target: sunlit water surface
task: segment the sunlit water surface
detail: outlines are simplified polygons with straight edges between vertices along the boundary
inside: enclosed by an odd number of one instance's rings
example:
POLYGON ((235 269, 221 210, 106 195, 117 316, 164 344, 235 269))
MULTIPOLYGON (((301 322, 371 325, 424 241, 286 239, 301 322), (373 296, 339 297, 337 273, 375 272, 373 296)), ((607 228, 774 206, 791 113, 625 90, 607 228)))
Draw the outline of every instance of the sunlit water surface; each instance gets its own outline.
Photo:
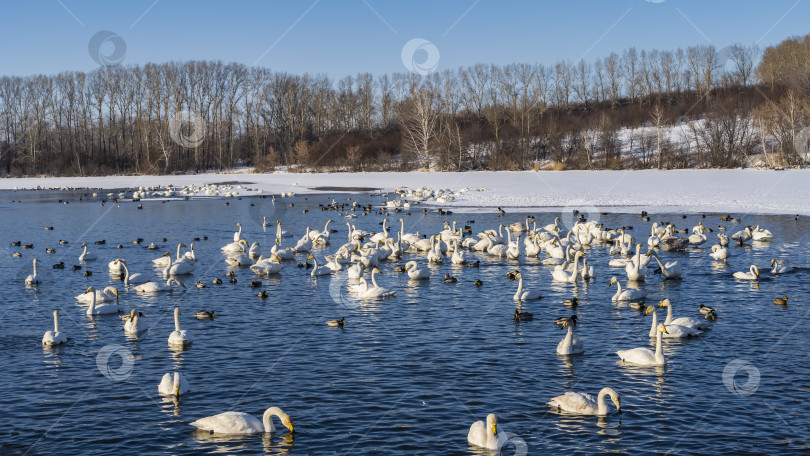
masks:
MULTIPOLYGON (((602 245, 587 249, 587 258, 596 268, 596 279, 574 285, 551 283, 550 268, 531 258, 519 262, 528 286, 541 288, 545 298, 522 305, 535 319, 516 325, 513 319, 515 285, 505 275, 519 263, 480 255, 481 268, 432 267, 433 279, 415 284, 394 268, 410 258, 425 264, 424 255, 407 255, 402 262, 383 262, 378 282, 399 292, 395 298, 365 302, 345 297, 346 273, 314 279, 295 262, 286 264, 281 275, 258 279, 247 269, 236 270, 237 284, 212 285, 213 277, 225 278, 228 270, 220 246, 232 241, 235 224, 241 221, 247 241, 259 241, 267 251, 274 240, 276 218, 299 238, 307 225, 320 229, 329 217, 335 219, 332 247, 313 251, 318 260, 346 241, 345 217, 318 208, 328 197, 261 198, 155 201, 113 203, 57 192, 2 192, 0 198, 4 310, 0 314, 1 454, 107 454, 130 451, 142 454, 261 454, 488 454, 467 445, 469 424, 496 412, 501 428, 524 442, 529 454, 663 453, 682 454, 770 454, 808 451, 810 417, 806 412, 810 369, 807 346, 808 221, 786 216, 744 216, 743 223, 764 225, 776 235, 775 241, 735 248, 727 266, 710 260, 707 247, 661 255, 684 263, 684 280, 664 282, 652 273, 644 286, 651 304, 670 297, 678 316, 698 316, 701 302, 716 308, 720 318, 699 339, 665 342, 666 369, 622 366, 615 350, 649 345, 650 318, 611 302, 610 276, 626 281, 622 270, 606 266, 610 256, 602 245), (125 289, 107 274, 107 261, 125 257, 132 271, 159 275, 150 260, 204 235, 195 245, 199 263, 185 291, 146 297, 125 289), (296 433, 239 437, 213 436, 193 431, 190 421, 231 409, 259 416, 272 405, 281 406, 294 420, 296 433), (143 311, 149 330, 139 338, 127 337, 117 316, 88 317, 74 297, 91 285, 100 288, 109 284, 119 287, 121 309, 143 311), (623 412, 602 418, 558 414, 545 404, 550 398, 570 390, 595 394, 605 385, 621 392, 623 412), (585 343, 585 354, 565 358, 554 352, 563 335, 551 320, 573 313, 561 301, 574 296, 579 298, 577 334, 585 343), (188 377, 192 391, 177 402, 160 398, 156 388, 163 374, 177 369, 188 377), (181 324, 194 335, 194 346, 180 354, 167 347, 174 306, 182 309, 181 324), (57 307, 70 342, 58 349, 44 349, 39 342, 57 307), (108 343, 124 346, 135 359, 130 371, 113 355, 106 377, 98 367, 98 354, 108 343), (753 365, 757 374, 722 378, 727 364, 738 358, 753 365), (788 258, 799 271, 772 277, 765 270, 773 257, 788 258), (734 280, 730 274, 756 263, 764 270, 759 284, 734 280), (28 288, 23 282, 36 255, 43 284, 28 288), (84 240, 99 259, 73 271, 84 240), (216 320, 197 320, 192 316, 198 310, 215 310, 216 320), (325 319, 346 317, 344 329, 326 327, 325 319), (772 298, 786 293, 791 298, 786 308, 773 305, 772 298), (439 277, 451 272, 460 282, 446 285, 439 277), (33 250, 8 246, 16 240, 34 244, 33 250), (262 215, 272 221, 266 232, 261 226, 262 215), (261 288, 270 293, 266 301, 256 297, 261 288), (50 267, 62 260, 67 266, 63 271, 50 267), (160 250, 147 250, 149 242, 160 244, 160 250), (249 287, 252 280, 261 280, 260 289, 249 287), (209 288, 195 288, 198 279, 209 288)), ((470 224, 474 231, 522 220, 525 214, 511 211, 504 217, 477 209, 444 216, 414 208, 412 215, 391 213, 392 224, 402 215, 408 232, 437 233, 446 219, 470 224)), ((645 244, 650 225, 635 214, 610 214, 589 214, 607 227, 634 226, 632 233, 645 244)), ((718 228, 718 215, 652 214, 654 220, 718 228)), ((362 229, 379 232, 382 215, 361 216, 351 221, 362 229)), ((533 210, 541 226, 551 222, 560 209, 533 210)), ((335 194, 337 201, 350 197, 364 203, 381 203, 381 196, 335 194)), ((729 235, 742 224, 727 222, 729 235)))

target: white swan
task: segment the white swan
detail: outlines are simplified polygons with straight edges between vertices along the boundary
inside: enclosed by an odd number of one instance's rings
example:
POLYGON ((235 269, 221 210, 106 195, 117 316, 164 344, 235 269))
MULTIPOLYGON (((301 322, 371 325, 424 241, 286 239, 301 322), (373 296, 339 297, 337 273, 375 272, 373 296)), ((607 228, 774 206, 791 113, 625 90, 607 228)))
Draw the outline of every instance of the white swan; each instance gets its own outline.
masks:
POLYGON ((103 303, 101 302, 113 301, 118 299, 118 292, 116 288, 109 286, 103 289, 103 291, 98 291, 91 287, 94 291, 92 296, 86 292, 76 296, 75 299, 85 303, 90 303, 94 295, 96 302, 103 303))
POLYGON ((275 243, 271 249, 271 255, 276 255, 279 259, 284 260, 293 260, 295 257, 295 250, 291 248, 281 248, 280 245, 281 241, 278 239, 276 239, 275 243))
POLYGON ((667 316, 664 322, 664 324, 668 326, 673 324, 695 329, 706 329, 711 326, 708 320, 704 319, 699 319, 691 317, 685 317, 673 318, 674 309, 670 299, 666 298, 659 303, 659 307, 667 307, 667 316))
POLYGON ((170 261, 164 270, 163 273, 164 278, 181 275, 187 275, 192 274, 195 268, 196 264, 192 261, 179 261, 175 262, 169 257, 170 261))
POLYGON ((260 257, 258 261, 253 265, 250 266, 251 271, 252 271, 258 275, 268 275, 277 274, 281 272, 282 267, 279 256, 273 255, 269 258, 260 257))
POLYGON ((40 284, 42 279, 38 276, 37 271, 37 263, 42 262, 36 258, 34 258, 33 263, 33 273, 27 276, 25 280, 25 284, 30 285, 40 284))
POLYGON ((307 260, 314 260, 314 266, 310 274, 312 277, 330 275, 333 271, 329 267, 325 266, 318 266, 317 259, 312 255, 308 255, 307 260))
POLYGON ((136 273, 131 275, 126 264, 125 260, 115 260, 119 261, 124 270, 124 284, 126 288, 131 284, 136 285, 148 282, 149 278, 144 274, 136 273))
POLYGON ((788 260, 778 259, 771 259, 771 265, 772 269, 770 271, 771 274, 778 274, 791 272, 795 270, 795 268, 788 265, 788 260))
POLYGON ((758 268, 754 265, 751 265, 748 272, 742 272, 738 271, 733 273, 733 277, 738 279, 745 280, 758 280, 759 272, 758 268))
POLYGON ((357 284, 348 284, 347 286, 349 293, 361 294, 368 289, 368 284, 364 277, 360 277, 360 278, 357 284))
POLYGON ((774 237, 770 231, 766 229, 761 229, 758 224, 751 234, 753 240, 758 241, 765 241, 773 239, 774 237))
POLYGON ((540 290, 532 289, 523 290, 523 278, 522 273, 518 272, 513 276, 518 282, 518 287, 514 295, 513 294, 513 299, 518 301, 529 300, 541 299, 542 297, 540 290))
POLYGON ((238 228, 238 231, 234 233, 234 234, 233 238, 234 242, 238 242, 242 239, 243 239, 241 235, 242 231, 242 227, 240 223, 238 223, 234 226, 238 228))
POLYGON ((165 373, 161 381, 158 386, 158 391, 160 395, 171 396, 180 396, 187 393, 190 389, 187 379, 178 372, 175 372, 173 376, 169 373, 165 373))
POLYGON ((682 273, 682 267, 678 261, 674 261, 663 263, 655 251, 649 251, 648 249, 647 255, 653 256, 660 266, 662 275, 667 279, 676 279, 681 277, 682 273))
POLYGON ((369 287, 365 290, 357 294, 362 298, 367 298, 388 297, 396 295, 396 291, 389 290, 379 286, 376 281, 375 274, 382 272, 376 267, 372 272, 371 276, 373 287, 369 287))
POLYGON ((108 268, 110 275, 115 277, 120 276, 124 274, 124 269, 121 263, 122 259, 118 258, 108 263, 108 268))
POLYGON ((659 324, 657 328, 656 348, 654 352, 646 347, 641 347, 628 350, 621 350, 616 352, 620 359, 624 362, 640 365, 649 366, 663 366, 667 363, 663 354, 662 345, 662 334, 667 333, 667 329, 663 324, 659 324))
POLYGON ((166 282, 166 283, 150 281, 139 285, 134 288, 136 292, 146 293, 167 292, 172 291, 172 284, 176 284, 181 286, 181 287, 185 288, 185 285, 177 279, 171 276, 166 282))
POLYGON ((505 432, 498 430, 497 421, 497 417, 493 414, 489 414, 486 419, 486 423, 483 421, 476 421, 470 427, 468 434, 468 443, 480 447, 492 450, 497 450, 506 445, 509 438, 505 432))
POLYGON ((605 387, 599 393, 596 400, 589 394, 568 391, 563 395, 552 398, 548 403, 549 406, 554 407, 561 411, 583 415, 592 415, 605 416, 608 412, 605 397, 609 395, 620 414, 621 412, 621 404, 619 394, 611 388, 605 387))
POLYGON ((718 260, 724 260, 730 257, 731 253, 729 249, 721 245, 713 245, 709 254, 713 259, 718 260))
POLYGON ((694 228, 693 233, 688 238, 689 244, 694 245, 701 245, 706 242, 707 242, 708 238, 704 233, 704 227, 700 224, 694 228))
POLYGON ((125 333, 136 335, 148 329, 141 324, 139 317, 139 313, 132 309, 129 317, 125 323, 124 328, 125 333))
POLYGON ((67 342, 67 338, 66 334, 60 331, 60 328, 58 314, 58 309, 53 311, 54 321, 54 331, 46 331, 42 339, 42 344, 46 346, 50 346, 63 344, 67 342))
POLYGON ((259 242, 253 242, 255 243, 251 244, 249 249, 248 254, 250 258, 255 258, 260 257, 262 253, 261 246, 259 242))
POLYGON ((630 301, 639 299, 643 298, 647 294, 642 291, 634 289, 623 289, 620 283, 615 276, 611 278, 610 285, 611 287, 615 282, 618 288, 617 292, 612 296, 611 301, 630 301))
MULTIPOLYGON (((152 260, 154 266, 160 266, 164 267, 168 265, 171 259, 165 254, 160 257, 152 260)), ((182 243, 178 243, 176 255, 176 260, 181 260, 181 248, 186 246, 182 243)))
POLYGON ((454 251, 452 255, 451 260, 452 264, 457 265, 462 265, 467 262, 466 257, 463 251, 459 248, 457 240, 453 242, 451 240, 451 245, 454 245, 454 251))
POLYGON ((292 433, 294 432, 294 426, 291 418, 278 407, 270 407, 264 413, 261 422, 256 418, 246 413, 229 411, 220 414, 199 419, 189 424, 201 430, 207 431, 213 434, 243 434, 266 433, 275 433, 276 430, 271 417, 276 416, 280 418, 282 424, 292 433))
POLYGON ((574 256, 574 260, 572 272, 568 272, 565 268, 561 267, 555 268, 552 272, 552 277, 554 281, 567 282, 571 283, 576 282, 576 280, 579 275, 579 260, 584 254, 583 252, 577 251, 574 256))
POLYGON ((222 252, 229 254, 240 254, 245 253, 249 248, 249 244, 243 239, 239 239, 241 240, 227 244, 221 248, 222 252))
POLYGON ((310 228, 307 226, 307 230, 304 236, 299 240, 294 248, 295 252, 307 252, 311 250, 313 246, 313 241, 309 237, 310 228))
POLYGON ((625 270, 628 280, 636 281, 640 282, 645 281, 646 275, 646 264, 642 264, 641 256, 640 252, 641 244, 636 244, 636 254, 632 257, 632 261, 626 265, 625 270))
POLYGON ((83 249, 83 253, 78 258, 80 262, 88 261, 97 259, 95 255, 91 253, 88 253, 87 249, 87 245, 88 244, 84 243, 82 245, 83 249))
POLYGON ((439 264, 443 262, 443 255, 438 244, 433 245, 434 237, 431 237, 430 240, 431 246, 427 254, 427 259, 429 263, 439 264))
POLYGON ((731 239, 736 241, 740 244, 738 245, 742 245, 746 242, 750 241, 752 238, 752 234, 749 228, 745 226, 744 230, 739 231, 735 233, 731 236, 731 239))
MULTIPOLYGON (((117 305, 104 303, 97 306, 96 291, 93 287, 89 287, 85 293, 90 296, 90 305, 85 313, 88 315, 97 315, 116 314, 120 312, 120 307, 117 305)), ((116 292, 116 299, 117 297, 117 290, 116 292)))
MULTIPOLYGON (((676 324, 665 324, 667 331, 663 337, 670 338, 681 338, 701 335, 702 331, 689 327, 683 326, 676 324)), ((656 337, 656 329, 658 326, 657 312, 655 306, 650 305, 646 307, 644 315, 653 314, 652 321, 649 337, 656 337)))
POLYGON ((419 269, 416 261, 409 261, 405 266, 407 272, 410 278, 414 280, 425 279, 430 277, 430 269, 419 269))
POLYGON ((171 347, 186 348, 192 345, 193 339, 187 330, 181 330, 179 321, 180 309, 176 306, 174 313, 175 330, 170 335, 168 339, 168 345, 171 347))
POLYGON ((347 274, 349 279, 360 279, 362 276, 365 269, 365 265, 361 262, 359 262, 352 266, 347 269, 347 274))
POLYGON ((568 328, 566 336, 558 343, 557 350, 557 354, 564 355, 579 354, 584 352, 584 345, 581 340, 574 339, 574 330, 577 320, 576 314, 571 317, 564 320, 562 328, 568 328))

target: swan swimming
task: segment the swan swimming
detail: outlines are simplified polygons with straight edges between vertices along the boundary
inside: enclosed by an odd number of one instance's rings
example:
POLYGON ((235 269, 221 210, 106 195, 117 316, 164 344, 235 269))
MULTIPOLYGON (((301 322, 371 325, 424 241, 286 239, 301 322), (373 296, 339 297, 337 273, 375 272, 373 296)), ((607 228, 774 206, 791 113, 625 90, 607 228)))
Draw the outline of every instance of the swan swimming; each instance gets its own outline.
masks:
POLYGON ((610 285, 611 286, 615 283, 618 288, 616 293, 612 296, 611 301, 628 301, 637 300, 642 298, 647 294, 642 291, 634 289, 622 289, 621 283, 619 282, 615 276, 611 278, 610 285))
POLYGON ((662 334, 666 334, 667 330, 663 324, 659 324, 657 328, 656 347, 655 352, 646 347, 641 347, 628 350, 621 350, 616 352, 622 361, 633 364, 648 366, 665 366, 666 360, 663 354, 662 345, 662 334))
POLYGON ((568 391, 563 395, 552 398, 548 403, 549 406, 557 408, 560 411, 583 415, 589 415, 606 416, 608 412, 607 405, 605 399, 606 395, 610 397, 617 409, 617 412, 621 413, 621 404, 619 394, 611 388, 605 387, 599 393, 596 400, 590 394, 568 391))
POLYGON ((166 283, 150 281, 139 285, 134 288, 136 292, 145 293, 167 292, 172 291, 172 284, 176 284, 181 286, 182 288, 186 288, 184 284, 174 277, 170 277, 166 282, 166 283))
POLYGON ((58 309, 53 311, 54 321, 54 331, 46 331, 42 339, 42 344, 46 346, 50 346, 63 344, 67 342, 67 338, 66 334, 60 331, 59 319, 58 316, 58 309))
MULTIPOLYGON (((97 298, 96 291, 93 287, 89 287, 85 293, 90 296, 90 305, 85 313, 90 316, 97 315, 116 314, 120 312, 120 307, 117 305, 104 303, 97 306, 97 298)), ((117 290, 115 293, 117 299, 117 290)))
POLYGON ((514 276, 513 280, 518 280, 518 287, 514 295, 513 294, 513 299, 518 301, 529 300, 542 299, 541 291, 534 289, 523 289, 523 278, 522 273, 518 272, 514 276))
POLYGON ((36 258, 34 258, 33 263, 33 273, 27 276, 25 280, 25 284, 30 285, 40 284, 41 280, 37 273, 37 263, 42 262, 36 258))
POLYGON ((101 303, 109 301, 114 301, 118 299, 118 293, 117 289, 111 286, 103 288, 103 291, 99 291, 92 287, 88 288, 93 290, 93 295, 91 296, 87 291, 76 296, 75 299, 88 304, 92 301, 94 296, 96 302, 101 303))
POLYGON ((141 323, 138 312, 132 309, 129 317, 124 326, 124 331, 129 334, 136 335, 146 330, 141 323))
POLYGON ((584 346, 581 340, 574 339, 574 327, 576 326, 577 318, 575 314, 563 321, 562 328, 568 328, 567 334, 559 343, 557 347, 557 354, 564 355, 579 354, 584 352, 584 346))
POLYGON ((266 433, 275 433, 276 429, 273 423, 272 417, 277 416, 281 421, 282 425, 289 429, 290 433, 294 433, 294 426, 291 418, 278 407, 270 407, 264 413, 261 422, 253 416, 246 413, 229 411, 220 414, 199 419, 189 424, 201 430, 208 431, 213 434, 243 434, 266 433))
POLYGON ((168 345, 171 347, 182 348, 186 348, 192 345, 193 339, 189 333, 185 330, 181 330, 179 320, 180 310, 178 306, 174 310, 174 314, 175 330, 170 335, 168 339, 168 345))
POLYGON ((187 379, 178 372, 175 372, 173 376, 169 373, 165 373, 161 381, 158 386, 158 391, 160 395, 171 396, 180 396, 187 393, 190 389, 187 379))
POLYGON ((498 430, 496 414, 489 414, 486 418, 486 424, 482 421, 476 421, 470 427, 468 434, 468 443, 480 447, 492 450, 497 450, 504 446, 509 439, 508 435, 503 431, 498 430))
POLYGON ((759 274, 759 270, 755 265, 751 265, 748 272, 742 272, 738 271, 733 273, 733 277, 737 279, 746 280, 758 280, 759 274))

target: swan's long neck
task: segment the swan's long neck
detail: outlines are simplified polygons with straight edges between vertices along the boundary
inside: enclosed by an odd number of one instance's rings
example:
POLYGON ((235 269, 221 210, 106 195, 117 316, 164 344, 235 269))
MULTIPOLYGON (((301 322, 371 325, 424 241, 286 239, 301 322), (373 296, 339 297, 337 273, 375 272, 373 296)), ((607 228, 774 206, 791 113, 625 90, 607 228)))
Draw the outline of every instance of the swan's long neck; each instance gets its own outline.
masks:
POLYGON ((123 267, 125 272, 124 279, 124 285, 127 286, 128 286, 129 273, 126 263, 123 262, 121 263, 123 267))
POLYGON ((82 254, 83 256, 86 255, 87 251, 87 247, 85 244, 83 247, 83 254, 82 254))
POLYGON ((671 304, 667 306, 667 316, 664 322, 665 325, 671 324, 673 319, 673 309, 671 304))
POLYGON ((656 310, 653 306, 652 309, 652 325, 651 329, 650 334, 651 337, 655 335, 658 330, 657 328, 658 324, 657 314, 656 310))
POLYGON ((33 262, 33 276, 36 277, 37 275, 37 262, 36 258, 33 262))
POLYGON ((518 297, 522 294, 523 288, 523 279, 522 275, 519 275, 518 278, 519 282, 518 284, 518 288, 516 294, 518 297))
POLYGON ((268 433, 275 432, 275 428, 272 421, 272 416, 277 416, 281 419, 287 415, 283 411, 277 407, 271 407, 266 410, 263 415, 263 420, 264 431, 268 433))
POLYGON ((608 389, 602 389, 598 395, 597 402, 597 415, 607 415, 607 407, 606 403, 605 398, 608 394, 608 389))
POLYGON ((94 289, 91 294, 91 299, 90 306, 87 313, 89 314, 93 314, 95 310, 96 306, 96 294, 94 289))
POLYGON ((565 341, 565 345, 567 346, 571 346, 573 342, 573 337, 574 329, 573 324, 569 324, 567 329, 567 333, 564 339, 565 341))
POLYGON ((179 394, 180 384, 180 376, 179 372, 175 372, 174 374, 173 385, 173 390, 176 395, 179 394))
POLYGON ((375 274, 376 276, 376 270, 373 270, 371 276, 372 282, 375 288, 379 286, 378 285, 376 281, 375 274))
POLYGON ((622 293, 622 289, 621 284, 618 280, 616 280, 617 288, 618 288, 617 295, 620 295, 622 293))
POLYGON ((574 257, 574 267, 573 278, 576 278, 579 272, 579 260, 581 256, 581 254, 577 253, 574 257))
POLYGON ((658 329, 656 339, 656 348, 654 356, 655 360, 663 363, 664 359, 662 345, 662 337, 663 332, 658 329))
POLYGON ((175 331, 181 331, 179 319, 179 313, 180 315, 179 308, 177 309, 175 309, 174 318, 175 327, 175 331))
POLYGON ((54 334, 56 334, 60 332, 60 328, 58 314, 58 310, 54 310, 54 314, 53 312, 54 318, 54 334))

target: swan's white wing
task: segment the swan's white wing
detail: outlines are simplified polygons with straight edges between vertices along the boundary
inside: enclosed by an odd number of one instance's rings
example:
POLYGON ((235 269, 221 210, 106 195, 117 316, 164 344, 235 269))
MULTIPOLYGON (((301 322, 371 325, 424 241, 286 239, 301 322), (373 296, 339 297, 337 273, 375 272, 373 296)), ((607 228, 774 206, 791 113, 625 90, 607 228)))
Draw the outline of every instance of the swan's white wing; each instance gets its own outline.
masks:
POLYGON ((477 421, 472 424, 468 433, 468 443, 478 446, 482 447, 486 447, 486 432, 485 425, 484 421, 477 421))
POLYGON ((241 412, 225 412, 217 415, 203 418, 189 424, 199 429, 209 431, 214 433, 231 434, 240 434, 263 433, 264 428, 261 422, 251 415, 241 412))
POLYGON ((173 388, 173 381, 172 377, 170 373, 165 373, 161 381, 158 386, 159 394, 170 395, 174 393, 173 388))
POLYGON ((662 337, 669 338, 678 338, 701 335, 702 331, 696 329, 683 326, 675 324, 668 324, 664 326, 666 326, 667 332, 662 337))
POLYGON ((552 398, 549 404, 553 407, 557 407, 568 412, 586 414, 592 414, 596 413, 596 401, 593 397, 586 393, 573 392, 569 391, 563 395, 552 398))
POLYGON ((648 348, 644 347, 634 348, 635 349, 616 351, 617 354, 623 361, 636 364, 655 364, 655 353, 648 348))
POLYGON ((679 325, 690 328, 699 329, 708 328, 710 325, 710 323, 704 319, 699 319, 691 317, 680 317, 672 320, 671 324, 679 325))

